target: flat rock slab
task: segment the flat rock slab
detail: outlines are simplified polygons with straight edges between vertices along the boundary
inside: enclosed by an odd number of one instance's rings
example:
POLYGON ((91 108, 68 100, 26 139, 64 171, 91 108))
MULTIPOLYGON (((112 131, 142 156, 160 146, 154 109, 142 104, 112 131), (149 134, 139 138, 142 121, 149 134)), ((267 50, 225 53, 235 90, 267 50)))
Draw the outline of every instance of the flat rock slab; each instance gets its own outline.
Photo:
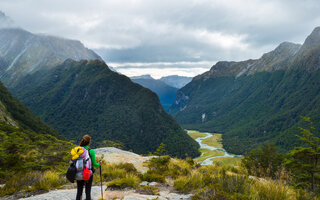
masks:
MULTIPOLYGON (((70 189, 66 190, 53 190, 43 194, 30 197, 26 198, 22 198, 20 199, 29 200, 74 200, 76 199, 76 195, 77 189, 70 189)), ((99 186, 93 186, 91 190, 91 198, 95 200, 101 198, 101 187, 99 186)), ((85 196, 85 188, 83 192, 83 197, 86 197, 85 196)), ((105 190, 106 186, 103 186, 103 191, 105 190)), ((86 198, 82 198, 84 199, 86 198)))
POLYGON ((170 193, 170 191, 161 191, 160 190, 159 195, 146 195, 137 193, 136 194, 134 190, 129 190, 125 191, 121 190, 115 190, 113 191, 106 191, 104 195, 104 198, 107 200, 115 199, 127 200, 154 200, 152 199, 159 200, 190 200, 192 195, 193 194, 183 195, 185 194, 170 193))

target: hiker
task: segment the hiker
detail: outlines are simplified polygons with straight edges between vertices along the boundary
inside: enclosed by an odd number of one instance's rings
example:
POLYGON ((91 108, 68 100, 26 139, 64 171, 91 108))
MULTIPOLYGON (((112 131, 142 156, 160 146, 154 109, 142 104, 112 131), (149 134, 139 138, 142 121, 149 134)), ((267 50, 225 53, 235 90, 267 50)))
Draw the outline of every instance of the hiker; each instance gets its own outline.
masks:
POLYGON ((78 200, 82 199, 83 187, 85 185, 86 200, 91 200, 91 185, 92 187, 94 168, 92 167, 98 167, 101 165, 101 161, 97 162, 95 156, 95 152, 94 150, 89 148, 89 147, 91 143, 91 137, 88 135, 84 135, 82 139, 81 138, 80 146, 86 149, 87 150, 89 150, 89 154, 91 161, 92 168, 90 169, 92 172, 92 174, 88 181, 81 180, 77 180, 77 193, 76 200, 78 200))

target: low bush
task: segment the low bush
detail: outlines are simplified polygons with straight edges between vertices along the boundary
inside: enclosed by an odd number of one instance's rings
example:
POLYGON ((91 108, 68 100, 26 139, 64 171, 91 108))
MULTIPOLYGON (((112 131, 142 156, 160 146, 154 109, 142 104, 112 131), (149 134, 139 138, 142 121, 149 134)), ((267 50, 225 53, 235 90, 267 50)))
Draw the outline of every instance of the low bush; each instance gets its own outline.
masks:
POLYGON ((156 157, 152 158, 146 162, 147 168, 148 166, 149 170, 155 171, 160 174, 163 174, 167 172, 168 170, 168 166, 170 162, 171 158, 170 156, 164 156, 160 157, 156 157))

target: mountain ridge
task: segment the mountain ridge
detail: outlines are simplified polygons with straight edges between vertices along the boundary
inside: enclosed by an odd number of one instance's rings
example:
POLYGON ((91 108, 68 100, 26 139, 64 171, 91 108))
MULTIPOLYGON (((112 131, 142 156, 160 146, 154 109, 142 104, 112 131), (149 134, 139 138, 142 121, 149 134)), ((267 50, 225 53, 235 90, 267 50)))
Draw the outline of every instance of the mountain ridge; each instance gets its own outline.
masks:
POLYGON ((277 48, 255 60, 249 60, 237 62, 218 62, 207 72, 194 78, 191 82, 177 92, 176 100, 169 111, 184 128, 192 128, 212 132, 223 132, 223 144, 227 151, 237 154, 241 154, 266 142, 274 142, 283 153, 297 145, 301 145, 294 135, 298 133, 302 122, 300 116, 310 116, 317 126, 320 126, 319 120, 320 90, 320 61, 320 30, 318 26, 306 40, 302 46, 290 43, 282 43, 277 48))
POLYGON ((27 74, 32 73, 43 68, 49 68, 54 67, 69 58, 76 60, 89 59, 97 59, 101 60, 100 56, 99 56, 91 50, 87 49, 80 41, 67 39, 53 36, 34 34, 20 28, 2 28, 0 31, 0 76, 2 81, 9 86, 27 74))

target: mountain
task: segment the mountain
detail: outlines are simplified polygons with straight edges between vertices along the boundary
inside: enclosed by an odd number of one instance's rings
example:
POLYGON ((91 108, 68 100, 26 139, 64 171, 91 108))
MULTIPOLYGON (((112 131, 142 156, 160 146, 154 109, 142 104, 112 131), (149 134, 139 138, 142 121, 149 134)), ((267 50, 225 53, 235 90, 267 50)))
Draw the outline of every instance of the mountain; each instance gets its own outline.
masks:
POLYGON ((151 90, 157 94, 163 107, 167 110, 174 102, 176 95, 176 93, 178 89, 170 86, 163 82, 164 81, 154 79, 149 75, 145 75, 141 76, 131 77, 131 80, 136 83, 140 84, 142 86, 151 90))
POLYGON ((19 79, 27 74, 33 73, 40 69, 53 67, 61 63, 68 58, 79 61, 83 59, 91 60, 92 59, 102 59, 98 55, 91 50, 87 49, 81 42, 47 35, 34 34, 20 28, 15 28, 7 24, 11 21, 2 13, 0 13, 0 79, 8 86, 16 83, 19 79))
POLYGON ((44 35, 34 34, 19 28, 6 27, 0 29, 0 79, 13 93, 16 97, 34 113, 67 138, 79 142, 83 134, 89 133, 94 139, 93 144, 107 140, 119 140, 125 144, 126 149, 141 153, 154 152, 161 142, 166 143, 168 152, 172 155, 183 157, 187 154, 193 157, 199 155, 197 143, 188 136, 174 119, 164 111, 156 95, 150 91, 132 82, 126 77, 110 71, 107 65, 102 62, 100 57, 91 50, 86 48, 78 41, 44 35))
POLYGON ((179 89, 181 88, 190 82, 191 82, 192 78, 193 77, 189 77, 174 75, 170 76, 166 76, 159 79, 168 85, 179 89))
POLYGON ((179 125, 162 107, 159 100, 155 94, 139 85, 131 82, 129 78, 111 71, 105 63, 99 60, 91 61, 83 60, 79 62, 69 59, 60 65, 50 69, 43 69, 26 75, 16 84, 11 89, 15 96, 46 122, 67 138, 79 142, 83 134, 90 134, 93 139, 93 146, 98 142, 108 140, 124 142, 126 149, 132 150, 137 153, 145 153, 154 152, 161 143, 166 144, 166 148, 170 155, 183 157, 187 154, 193 157, 199 155, 198 149, 198 145, 193 139, 189 137, 179 125))
POLYGON ((228 152, 241 154, 266 142, 274 142, 283 153, 299 143, 295 134, 299 132, 298 126, 302 126, 301 116, 309 116, 319 128, 320 100, 320 30, 318 26, 307 38, 302 46, 300 45, 286 42, 281 44, 274 50, 265 54, 259 59, 236 62, 218 62, 207 72, 194 78, 191 82, 177 92, 176 102, 170 109, 170 113, 186 128, 195 128, 206 131, 223 133, 223 145, 228 152))

